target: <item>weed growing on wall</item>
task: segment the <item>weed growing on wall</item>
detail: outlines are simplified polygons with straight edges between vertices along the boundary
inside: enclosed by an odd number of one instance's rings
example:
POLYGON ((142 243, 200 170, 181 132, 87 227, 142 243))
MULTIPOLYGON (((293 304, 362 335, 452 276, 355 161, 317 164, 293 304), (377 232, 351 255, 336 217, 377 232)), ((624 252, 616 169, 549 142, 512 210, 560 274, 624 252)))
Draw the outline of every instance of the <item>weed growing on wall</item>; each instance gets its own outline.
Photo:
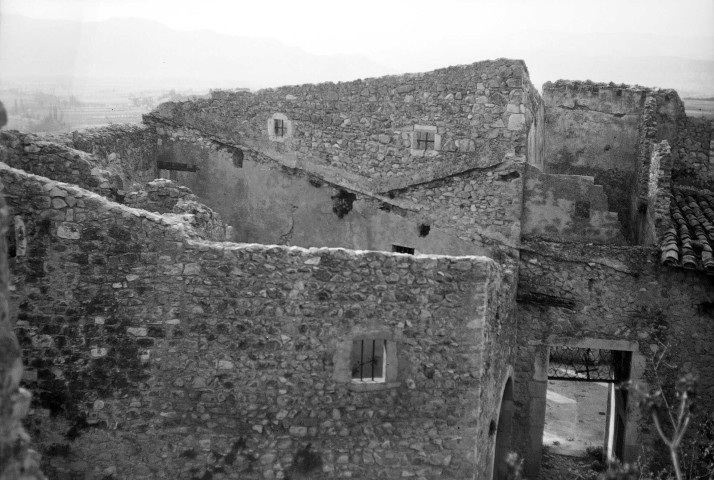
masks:
POLYGON ((341 219, 349 213, 352 209, 353 204, 356 199, 356 194, 340 189, 337 194, 332 196, 333 204, 333 212, 341 219))

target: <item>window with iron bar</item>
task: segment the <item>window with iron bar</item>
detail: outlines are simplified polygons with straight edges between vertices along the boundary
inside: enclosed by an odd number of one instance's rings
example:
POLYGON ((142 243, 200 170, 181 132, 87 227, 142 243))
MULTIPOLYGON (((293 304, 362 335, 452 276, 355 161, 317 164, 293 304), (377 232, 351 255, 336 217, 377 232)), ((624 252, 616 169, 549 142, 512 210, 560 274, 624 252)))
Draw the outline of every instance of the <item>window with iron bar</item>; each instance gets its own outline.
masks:
POLYGON ((386 340, 382 339, 366 339, 362 340, 353 340, 351 364, 352 366, 352 382, 358 382, 383 383, 386 377, 386 357, 387 351, 386 340))
POLYGON ((423 131, 417 131, 416 148, 419 150, 433 150, 435 147, 435 135, 433 132, 423 131))
POLYGON ((274 119, 274 132, 276 136, 281 137, 285 136, 287 129, 284 123, 284 120, 280 119, 274 119))

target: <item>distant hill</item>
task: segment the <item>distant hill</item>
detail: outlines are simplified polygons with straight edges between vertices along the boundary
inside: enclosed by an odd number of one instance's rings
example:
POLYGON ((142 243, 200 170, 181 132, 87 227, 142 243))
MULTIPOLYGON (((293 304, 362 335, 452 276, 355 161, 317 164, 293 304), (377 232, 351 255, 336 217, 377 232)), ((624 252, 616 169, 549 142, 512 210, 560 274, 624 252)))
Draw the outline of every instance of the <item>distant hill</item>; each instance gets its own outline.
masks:
POLYGON ((531 75, 541 80, 543 71, 559 73, 552 80, 560 78, 584 80, 590 79, 596 82, 609 82, 635 84, 651 87, 674 88, 682 96, 709 96, 714 94, 714 60, 691 59, 675 56, 654 56, 648 57, 626 56, 622 57, 581 55, 575 58, 571 55, 560 54, 556 52, 544 53, 533 56, 531 75))
POLYGON ((97 22, 33 19, 16 15, 0 16, 0 81, 11 79, 24 85, 47 85, 50 78, 57 84, 110 84, 126 88, 195 89, 247 87, 252 89, 294 84, 349 80, 409 72, 418 72, 501 57, 524 59, 533 82, 539 88, 548 80, 569 79, 636 84, 676 89, 683 96, 709 97, 714 95, 714 37, 683 38, 657 34, 624 33, 607 35, 535 31, 514 31, 498 42, 477 32, 455 32, 453 38, 433 38, 423 35, 383 45, 369 57, 358 55, 316 55, 269 38, 252 38, 221 34, 206 30, 182 31, 146 19, 114 19, 97 22))
POLYGON ((257 88, 290 84, 348 80, 397 73, 362 56, 352 55, 314 55, 272 39, 239 37, 207 31, 180 31, 150 20, 138 19, 114 19, 97 22, 34 19, 16 15, 4 15, 0 20, 0 79, 76 78, 160 87, 242 87, 257 88))
POLYGON ((443 41, 435 41, 389 46, 371 55, 376 61, 385 63, 391 58, 389 65, 399 70, 426 71, 449 65, 470 63, 478 60, 502 57, 523 59, 527 64, 532 82, 540 89, 543 83, 560 79, 585 80, 634 84, 652 87, 674 88, 683 96, 708 97, 714 95, 714 36, 683 38, 660 32, 649 34, 630 32, 602 34, 543 31, 537 30, 509 31, 507 36, 497 41, 476 31, 460 34, 457 42, 452 42, 446 49, 443 41))

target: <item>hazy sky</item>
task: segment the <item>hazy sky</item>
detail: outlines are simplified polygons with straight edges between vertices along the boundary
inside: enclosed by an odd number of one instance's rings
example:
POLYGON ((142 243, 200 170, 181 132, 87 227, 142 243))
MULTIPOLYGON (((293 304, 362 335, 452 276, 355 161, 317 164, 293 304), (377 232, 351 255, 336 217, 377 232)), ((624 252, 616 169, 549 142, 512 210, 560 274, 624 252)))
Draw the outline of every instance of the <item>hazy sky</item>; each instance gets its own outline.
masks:
MULTIPOLYGON (((356 53, 374 56, 386 47, 391 51, 395 46, 410 46, 442 45, 444 49, 487 39, 492 46, 509 45, 509 37, 515 32, 535 30, 546 36, 548 32, 615 34, 629 34, 636 33, 684 37, 711 36, 714 32, 714 0, 362 0, 356 1, 318 0, 0 0, 0 11, 34 17, 99 20, 115 17, 136 17, 152 19, 180 29, 209 29, 228 34, 277 38, 283 42, 317 54, 356 53)), ((536 34, 531 36, 536 45, 540 40, 536 34)))
MULTIPOLYGON (((714 0, 360 0, 356 1, 320 0, 0 0, 0 12, 37 18, 99 21, 114 18, 141 18, 159 22, 178 30, 208 30, 237 36, 270 38, 316 55, 358 54, 367 58, 343 60, 355 67, 350 79, 382 74, 427 71, 447 66, 503 57, 525 59, 531 78, 537 87, 547 80, 570 78, 645 84, 651 86, 675 87, 690 93, 712 95, 714 89, 714 0), (370 72, 362 71, 361 65, 374 65, 370 72)), ((333 80, 335 76, 322 71, 316 81, 333 80)), ((270 64, 270 58, 262 58, 265 67, 280 68, 270 64)), ((301 82, 287 77, 280 77, 284 83, 301 82)), ((119 48, 129 42, 117 38, 119 48)))

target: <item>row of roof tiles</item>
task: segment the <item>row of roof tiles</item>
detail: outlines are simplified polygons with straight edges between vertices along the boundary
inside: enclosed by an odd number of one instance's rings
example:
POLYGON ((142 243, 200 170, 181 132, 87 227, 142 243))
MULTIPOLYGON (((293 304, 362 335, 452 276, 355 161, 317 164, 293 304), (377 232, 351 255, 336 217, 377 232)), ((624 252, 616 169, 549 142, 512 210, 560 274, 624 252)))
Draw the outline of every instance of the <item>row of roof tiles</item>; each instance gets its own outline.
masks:
POLYGON ((708 274, 714 275, 714 197, 711 193, 673 187, 670 204, 670 211, 671 223, 670 227, 663 235, 661 245, 661 262, 666 265, 702 270, 708 274))

